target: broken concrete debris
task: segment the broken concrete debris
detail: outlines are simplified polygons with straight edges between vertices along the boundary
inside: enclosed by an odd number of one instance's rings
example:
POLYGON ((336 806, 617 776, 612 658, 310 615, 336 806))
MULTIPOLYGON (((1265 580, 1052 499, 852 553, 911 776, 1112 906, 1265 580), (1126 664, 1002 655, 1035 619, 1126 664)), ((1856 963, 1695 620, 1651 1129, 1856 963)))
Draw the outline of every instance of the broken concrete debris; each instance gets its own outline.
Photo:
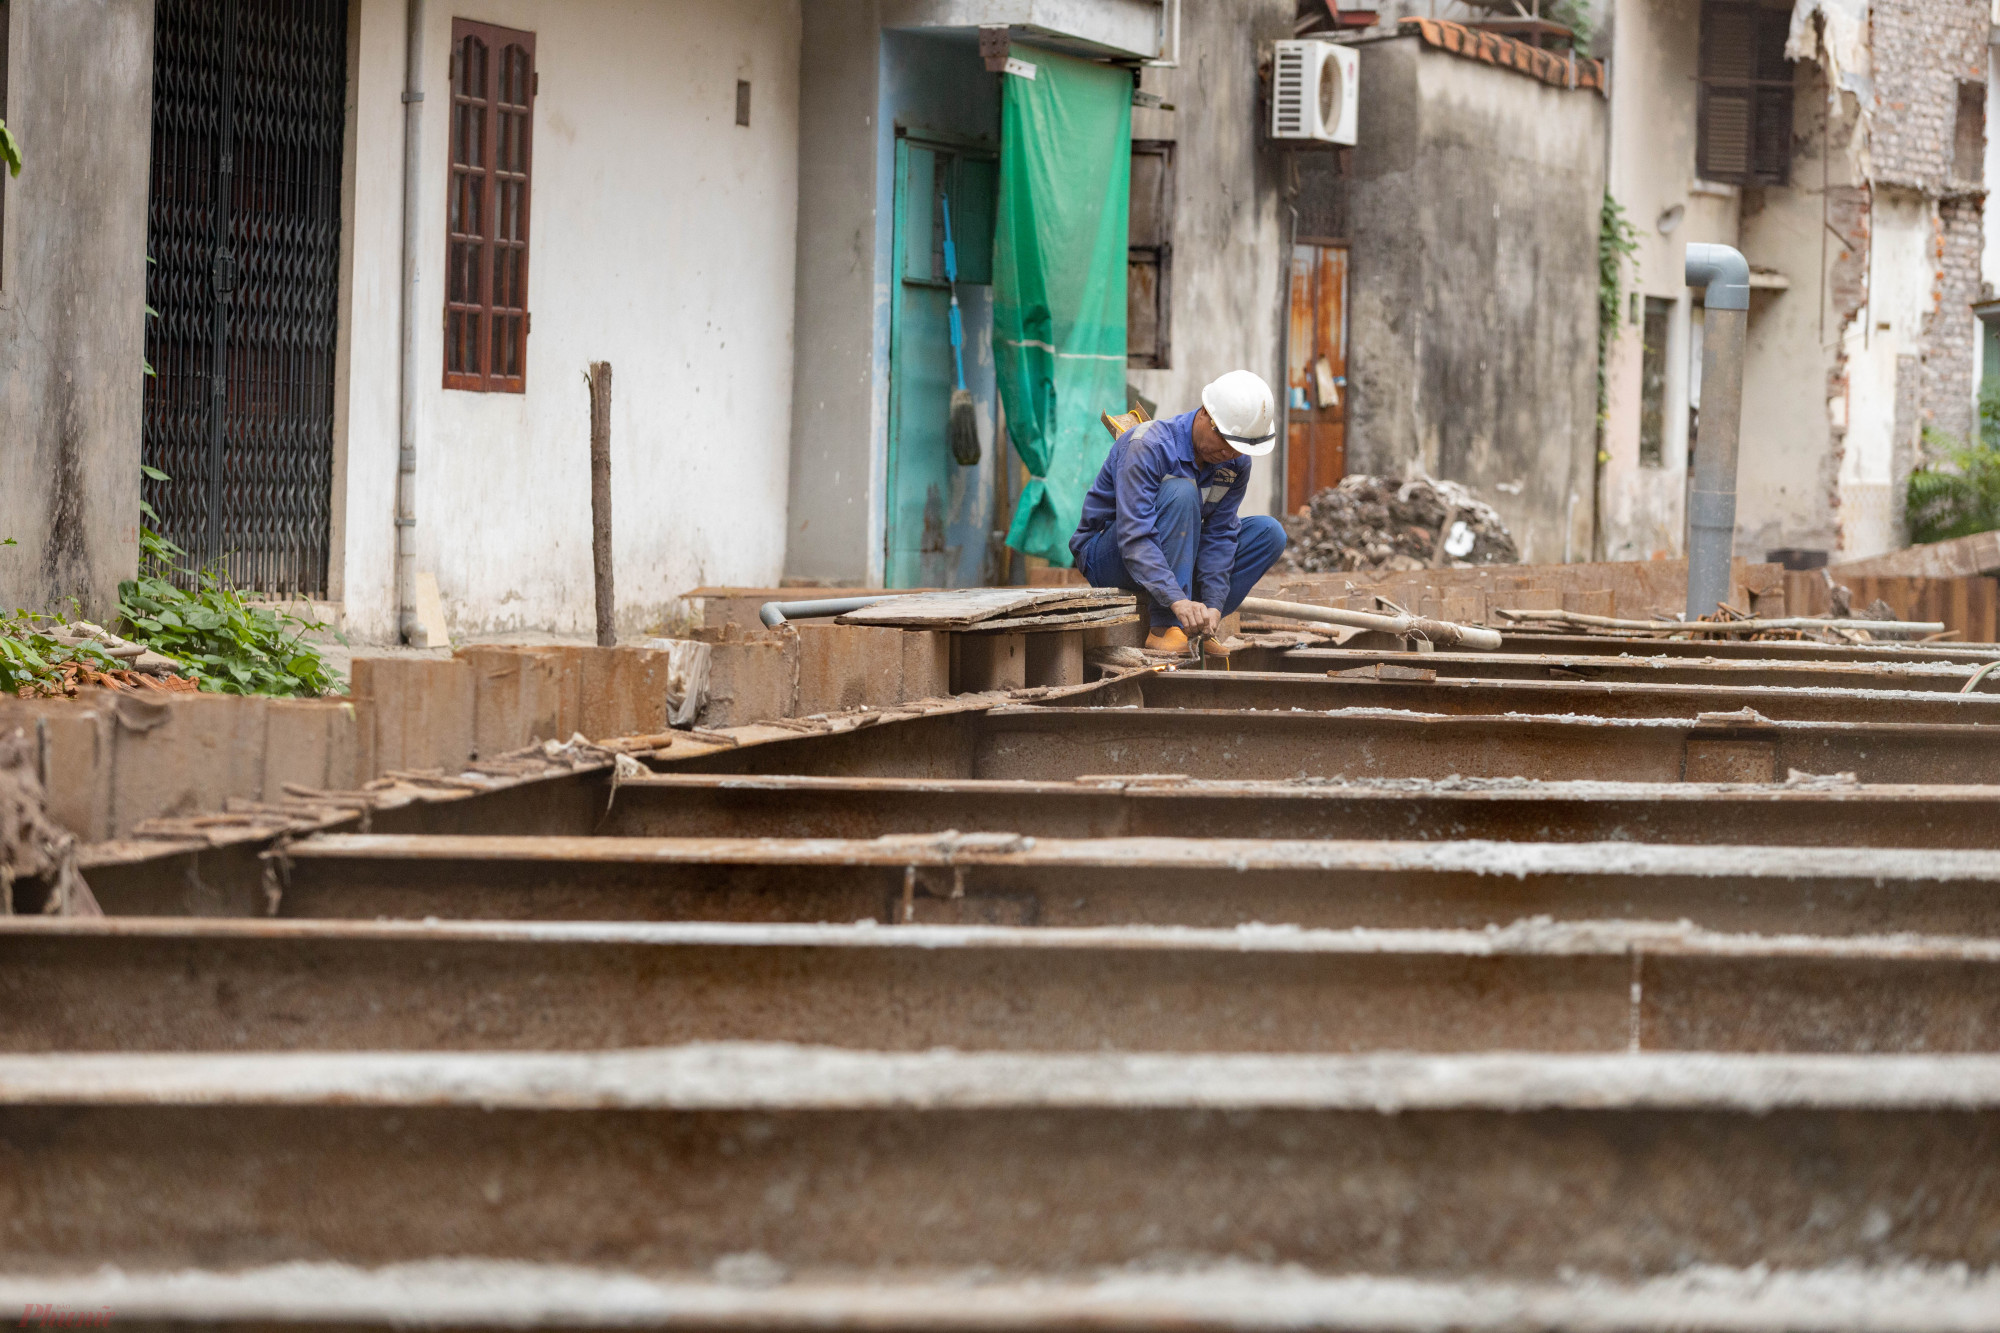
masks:
POLYGON ((1518 563, 1519 551, 1500 514, 1457 482, 1418 477, 1409 480, 1356 474, 1314 494, 1304 512, 1284 518, 1289 544, 1274 573, 1374 572, 1518 563))

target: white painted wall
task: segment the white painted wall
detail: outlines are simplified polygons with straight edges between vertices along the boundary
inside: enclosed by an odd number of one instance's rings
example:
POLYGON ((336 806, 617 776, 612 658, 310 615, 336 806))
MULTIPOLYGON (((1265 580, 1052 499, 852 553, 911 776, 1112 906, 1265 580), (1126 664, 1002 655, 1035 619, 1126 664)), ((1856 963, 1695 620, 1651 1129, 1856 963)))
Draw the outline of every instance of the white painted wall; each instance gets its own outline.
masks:
MULTIPOLYGON (((527 393, 513 396, 441 389, 450 6, 430 4, 426 42, 421 320, 418 568, 436 573, 454 635, 530 629, 583 633, 592 623, 586 365, 595 359, 613 362, 614 557, 621 631, 633 634, 660 623, 675 596, 700 583, 769 584, 780 575, 784 551, 797 211, 799 0, 484 0, 471 18, 536 32, 540 86, 535 111, 527 393), (752 126, 734 125, 736 80, 752 82, 752 126)), ((354 636, 378 642, 394 635, 393 510, 396 463, 404 8, 401 0, 361 0, 352 197, 353 305, 349 313, 342 568, 346 619, 354 636)))

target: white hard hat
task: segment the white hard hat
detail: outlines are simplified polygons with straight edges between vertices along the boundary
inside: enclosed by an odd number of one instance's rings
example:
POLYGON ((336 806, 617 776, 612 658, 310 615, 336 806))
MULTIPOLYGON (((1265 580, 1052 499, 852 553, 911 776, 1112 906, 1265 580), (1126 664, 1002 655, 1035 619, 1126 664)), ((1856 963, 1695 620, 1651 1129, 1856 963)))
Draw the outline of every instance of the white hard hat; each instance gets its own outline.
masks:
POLYGON ((1234 370, 1223 375, 1206 386, 1202 393, 1202 402, 1217 430, 1240 454, 1257 457, 1268 455, 1275 447, 1275 405, 1271 389, 1262 377, 1248 370, 1234 370))

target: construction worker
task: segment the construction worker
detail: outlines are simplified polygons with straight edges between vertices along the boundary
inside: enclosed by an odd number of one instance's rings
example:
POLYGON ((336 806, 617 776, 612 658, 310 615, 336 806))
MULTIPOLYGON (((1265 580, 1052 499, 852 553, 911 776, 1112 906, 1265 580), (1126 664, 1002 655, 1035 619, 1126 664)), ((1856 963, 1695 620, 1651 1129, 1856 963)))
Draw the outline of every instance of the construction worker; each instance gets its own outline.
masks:
POLYGON ((1118 437, 1083 504, 1081 522, 1070 543, 1077 565, 1092 586, 1132 590, 1151 600, 1148 649, 1181 652, 1192 638, 1216 634, 1222 618, 1235 610, 1283 551, 1286 541, 1282 525, 1267 516, 1238 517, 1253 458, 1269 455, 1275 446, 1275 411, 1271 387, 1256 373, 1235 369, 1206 386, 1199 410, 1142 424, 1118 437))

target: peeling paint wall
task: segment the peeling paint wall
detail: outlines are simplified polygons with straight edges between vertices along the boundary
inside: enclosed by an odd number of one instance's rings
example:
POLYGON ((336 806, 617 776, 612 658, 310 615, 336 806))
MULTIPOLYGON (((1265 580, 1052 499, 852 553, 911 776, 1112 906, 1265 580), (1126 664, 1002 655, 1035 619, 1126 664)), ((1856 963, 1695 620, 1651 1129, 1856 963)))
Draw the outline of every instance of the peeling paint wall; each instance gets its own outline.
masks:
POLYGON ((1595 447, 1598 209, 1604 181, 1605 102, 1595 92, 1562 90, 1507 70, 1422 47, 1413 36, 1363 45, 1360 82, 1364 91, 1350 198, 1353 223, 1348 471, 1400 475, 1414 468, 1466 484, 1501 510, 1529 562, 1587 558, 1591 548, 1591 462, 1595 447))
POLYGON ((26 160, 20 177, 5 180, 4 229, 0 229, 0 536, 18 544, 0 547, 0 606, 55 609, 74 597, 91 617, 108 617, 115 608, 118 582, 136 572, 144 334, 146 219, 151 109, 153 5, 150 0, 32 0, 11 4, 6 118, 26 160))
MULTIPOLYGON (((615 568, 621 630, 633 634, 661 624, 678 595, 698 583, 773 583, 782 569, 790 424, 801 17, 798 0, 746 0, 730 5, 632 0, 488 0, 478 19, 538 33, 527 393, 443 391, 440 271, 444 254, 451 7, 431 5, 426 40, 423 194, 422 284, 417 564, 436 573, 454 634, 532 629, 582 634, 593 624, 586 364, 607 359, 614 367, 612 454, 615 568), (735 124, 737 80, 751 83, 751 126, 735 124)), ((392 636, 401 198, 402 2, 360 0, 350 324, 345 410, 344 592, 349 626, 365 640, 392 636)))
POLYGON ((801 65, 795 323, 798 331, 789 468, 789 505, 784 571, 789 576, 828 582, 880 583, 880 543, 870 539, 882 525, 884 457, 875 444, 886 432, 886 368, 888 318, 886 290, 878 290, 879 87, 882 38, 878 0, 815 0, 804 8, 802 42, 814 55, 801 65))
POLYGON ((1843 463, 1842 440, 1835 424, 1849 409, 1828 405, 1840 390, 1835 350, 1853 312, 1857 292, 1835 279, 1866 257, 1866 238, 1845 244, 1832 234, 1844 223, 1834 216, 1840 191, 1852 191, 1846 146, 1854 123, 1853 108, 1829 121, 1827 85, 1816 64, 1801 61, 1794 68, 1793 160, 1789 186, 1742 189, 1738 235, 1732 241, 1767 281, 1787 283, 1787 288, 1753 288, 1744 369, 1746 387, 1739 445, 1736 552, 1756 560, 1780 548, 1831 550, 1837 545, 1838 476, 1843 463))

